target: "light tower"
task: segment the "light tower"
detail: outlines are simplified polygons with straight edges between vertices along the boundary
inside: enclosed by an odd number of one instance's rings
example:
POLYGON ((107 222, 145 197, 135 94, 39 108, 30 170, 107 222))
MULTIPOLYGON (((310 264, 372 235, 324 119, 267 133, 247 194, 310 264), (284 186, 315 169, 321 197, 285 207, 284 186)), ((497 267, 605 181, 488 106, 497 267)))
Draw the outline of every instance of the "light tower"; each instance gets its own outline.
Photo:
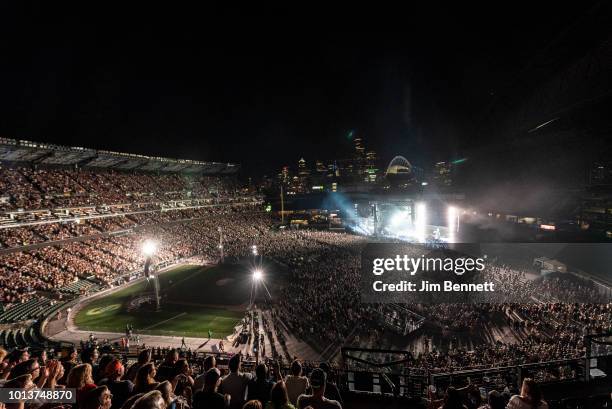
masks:
POLYGON ((252 310, 254 304, 257 296, 257 287, 261 284, 270 300, 272 299, 270 292, 267 287, 264 280, 264 271, 260 268, 255 268, 252 272, 251 290, 251 294, 249 304, 249 310, 252 310))
POLYGON ((220 252, 220 264, 223 264, 224 260, 224 253, 223 238, 222 227, 218 227, 219 237, 219 243, 218 247, 220 252))
POLYGON ((155 255, 157 248, 157 243, 151 240, 146 240, 142 246, 142 252, 145 257, 144 272, 146 279, 152 278, 153 282, 155 302, 156 306, 156 311, 160 311, 160 300, 158 275, 150 273, 150 266, 152 261, 152 257, 155 255))

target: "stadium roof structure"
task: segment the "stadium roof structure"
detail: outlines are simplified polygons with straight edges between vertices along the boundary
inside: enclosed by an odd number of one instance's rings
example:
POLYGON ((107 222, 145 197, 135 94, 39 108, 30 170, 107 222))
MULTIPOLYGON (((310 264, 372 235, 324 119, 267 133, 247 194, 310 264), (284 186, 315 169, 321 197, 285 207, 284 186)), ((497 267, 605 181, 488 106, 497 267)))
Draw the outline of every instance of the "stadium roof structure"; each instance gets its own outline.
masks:
POLYGON ((206 162, 191 160, 149 156, 77 147, 72 147, 0 137, 0 161, 25 162, 32 164, 49 165, 60 165, 77 166, 87 168, 105 168, 119 170, 134 170, 168 172, 198 173, 207 175, 233 174, 238 171, 240 165, 229 163, 206 162))

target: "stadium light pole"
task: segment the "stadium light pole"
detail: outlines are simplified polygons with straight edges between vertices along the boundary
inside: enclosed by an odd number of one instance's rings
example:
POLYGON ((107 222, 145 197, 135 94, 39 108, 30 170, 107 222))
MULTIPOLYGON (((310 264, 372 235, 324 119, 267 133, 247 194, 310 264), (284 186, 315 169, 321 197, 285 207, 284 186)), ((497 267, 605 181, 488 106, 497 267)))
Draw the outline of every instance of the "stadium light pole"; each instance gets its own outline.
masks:
POLYGON ((259 269, 255 269, 252 274, 251 293, 249 306, 249 310, 251 311, 253 306, 254 298, 256 291, 256 287, 258 283, 262 279, 263 275, 261 270, 259 269))
POLYGON ((144 274, 147 279, 152 276, 153 282, 155 302, 156 304, 156 311, 160 311, 160 300, 158 274, 151 274, 150 269, 152 258, 155 254, 157 250, 157 243, 151 240, 146 240, 143 244, 142 248, 142 252, 145 257, 144 274))
POLYGON ((249 306, 249 310, 252 310, 252 307, 257 294, 257 286, 261 283, 269 298, 272 299, 272 297, 266 285, 265 285, 263 269, 259 268, 254 268, 252 275, 251 298, 249 306))
POLYGON ((218 247, 220 251, 220 264, 223 264, 224 260, 224 255, 223 238, 222 227, 218 227, 219 237, 219 243, 218 247))
MULTIPOLYGON (((258 258, 262 256, 260 255, 258 247, 255 244, 251 246, 251 252, 253 259, 253 263, 256 267, 258 264, 258 259, 258 258)), ((262 264, 260 263, 259 263, 260 266, 262 264)))

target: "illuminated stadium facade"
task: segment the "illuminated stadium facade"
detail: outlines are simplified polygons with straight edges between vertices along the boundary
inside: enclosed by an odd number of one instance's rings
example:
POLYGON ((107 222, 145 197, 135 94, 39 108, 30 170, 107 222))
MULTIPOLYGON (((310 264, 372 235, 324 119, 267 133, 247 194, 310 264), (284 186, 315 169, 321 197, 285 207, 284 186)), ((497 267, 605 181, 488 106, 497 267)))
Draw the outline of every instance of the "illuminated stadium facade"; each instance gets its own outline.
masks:
POLYGON ((412 166, 408 160, 402 156, 395 156, 390 162, 386 170, 385 174, 387 177, 392 176, 406 175, 406 177, 411 177, 412 173, 412 166))
POLYGON ((400 189, 404 190, 415 185, 417 182, 415 173, 412 165, 404 156, 395 156, 389 163, 385 172, 385 181, 388 188, 393 190, 400 189))

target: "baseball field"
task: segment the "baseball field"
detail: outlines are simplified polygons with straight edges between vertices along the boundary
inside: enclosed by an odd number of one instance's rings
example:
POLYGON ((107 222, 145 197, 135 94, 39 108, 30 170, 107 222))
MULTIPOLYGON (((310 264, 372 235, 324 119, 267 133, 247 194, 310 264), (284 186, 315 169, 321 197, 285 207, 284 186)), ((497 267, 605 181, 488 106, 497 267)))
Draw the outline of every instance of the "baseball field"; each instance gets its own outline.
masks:
POLYGON ((211 266, 181 265, 159 275, 161 300, 161 311, 156 311, 153 304, 149 302, 139 303, 145 300, 153 300, 153 280, 144 280, 89 302, 78 311, 74 319, 76 326, 81 330, 125 333, 126 324, 132 325, 135 333, 154 335, 197 337, 206 338, 211 330, 213 338, 222 338, 232 333, 244 315, 250 301, 252 282, 252 273, 247 266, 240 264, 211 266))

